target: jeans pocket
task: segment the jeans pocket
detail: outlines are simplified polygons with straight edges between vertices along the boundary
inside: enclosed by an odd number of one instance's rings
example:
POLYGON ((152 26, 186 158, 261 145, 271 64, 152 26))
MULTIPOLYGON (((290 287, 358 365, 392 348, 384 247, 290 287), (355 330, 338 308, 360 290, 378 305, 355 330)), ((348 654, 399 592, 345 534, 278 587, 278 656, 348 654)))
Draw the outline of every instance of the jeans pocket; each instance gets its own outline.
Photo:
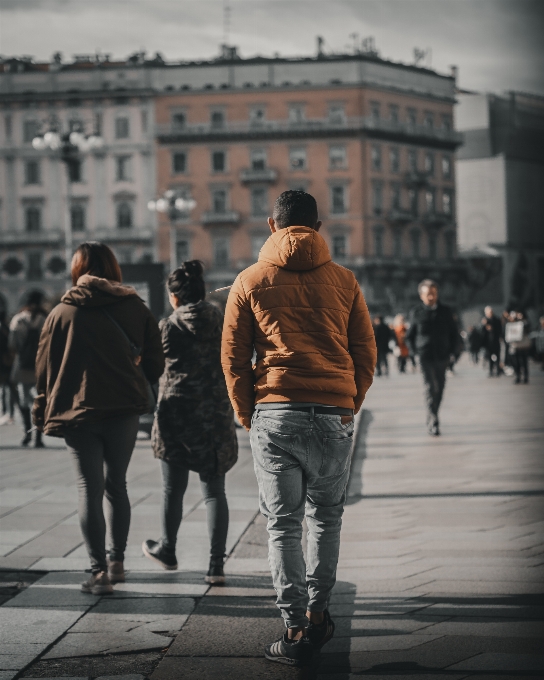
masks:
POLYGON ((260 428, 252 427, 250 434, 250 439, 253 456, 258 465, 265 470, 272 472, 278 472, 299 466, 295 457, 291 454, 294 445, 295 435, 289 434, 282 434, 272 431, 265 430, 260 428))
POLYGON ((338 438, 323 438, 323 452, 321 465, 319 473, 321 477, 337 476, 343 474, 349 465, 353 443, 353 431, 346 436, 338 438))

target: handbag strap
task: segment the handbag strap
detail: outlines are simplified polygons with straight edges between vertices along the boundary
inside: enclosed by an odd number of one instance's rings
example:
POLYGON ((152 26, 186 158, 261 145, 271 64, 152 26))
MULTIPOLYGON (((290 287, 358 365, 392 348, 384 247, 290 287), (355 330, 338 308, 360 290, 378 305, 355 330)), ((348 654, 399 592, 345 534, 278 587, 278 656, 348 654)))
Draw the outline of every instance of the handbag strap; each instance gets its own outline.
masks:
POLYGON ((142 353, 142 348, 134 344, 129 337, 122 327, 114 318, 109 312, 102 308, 101 312, 102 311, 110 320, 117 328, 129 345, 131 354, 134 359, 141 357, 142 353))

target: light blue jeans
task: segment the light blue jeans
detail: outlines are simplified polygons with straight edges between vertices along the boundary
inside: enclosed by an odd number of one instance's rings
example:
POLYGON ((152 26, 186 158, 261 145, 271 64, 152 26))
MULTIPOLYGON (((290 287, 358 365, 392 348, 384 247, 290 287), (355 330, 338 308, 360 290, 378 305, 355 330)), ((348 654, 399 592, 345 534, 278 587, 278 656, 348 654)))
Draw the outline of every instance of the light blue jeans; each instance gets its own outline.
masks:
POLYGON ((269 561, 278 605, 288 629, 308 626, 306 611, 321 612, 327 608, 331 592, 335 583, 340 541, 340 534, 349 473, 353 438, 353 421, 343 426, 340 415, 324 415, 302 411, 280 409, 255 411, 252 420, 250 438, 260 496, 260 511, 268 519, 269 547, 269 561), (305 563, 302 547, 302 523, 305 516, 308 528, 307 558, 305 563))

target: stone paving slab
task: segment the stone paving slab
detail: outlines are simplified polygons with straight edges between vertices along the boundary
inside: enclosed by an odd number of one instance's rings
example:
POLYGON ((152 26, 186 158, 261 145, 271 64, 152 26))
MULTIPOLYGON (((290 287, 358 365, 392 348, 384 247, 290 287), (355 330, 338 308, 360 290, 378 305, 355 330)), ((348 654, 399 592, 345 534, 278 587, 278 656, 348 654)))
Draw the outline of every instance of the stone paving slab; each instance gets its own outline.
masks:
POLYGON ((544 672, 544 655, 537 655, 494 653, 488 653, 474 656, 466 660, 448 667, 448 670, 483 671, 515 671, 544 672))

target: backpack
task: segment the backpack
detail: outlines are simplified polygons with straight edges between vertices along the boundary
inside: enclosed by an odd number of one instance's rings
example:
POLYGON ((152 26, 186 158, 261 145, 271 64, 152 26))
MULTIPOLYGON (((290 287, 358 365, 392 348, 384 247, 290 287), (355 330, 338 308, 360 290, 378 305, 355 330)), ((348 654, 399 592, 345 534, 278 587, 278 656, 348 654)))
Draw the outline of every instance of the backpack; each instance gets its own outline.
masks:
POLYGON ((41 331, 39 328, 28 328, 25 339, 19 355, 19 368, 26 370, 35 370, 35 365, 41 331))

